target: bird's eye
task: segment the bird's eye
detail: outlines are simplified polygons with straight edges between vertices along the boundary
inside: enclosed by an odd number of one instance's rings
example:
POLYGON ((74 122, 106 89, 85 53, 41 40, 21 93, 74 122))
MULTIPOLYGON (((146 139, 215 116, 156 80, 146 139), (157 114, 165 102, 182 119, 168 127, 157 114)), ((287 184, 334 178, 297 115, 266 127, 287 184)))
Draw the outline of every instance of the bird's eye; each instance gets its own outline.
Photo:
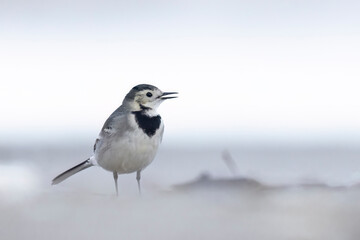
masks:
POLYGON ((151 92, 147 92, 146 96, 148 97, 152 97, 153 94, 151 92))

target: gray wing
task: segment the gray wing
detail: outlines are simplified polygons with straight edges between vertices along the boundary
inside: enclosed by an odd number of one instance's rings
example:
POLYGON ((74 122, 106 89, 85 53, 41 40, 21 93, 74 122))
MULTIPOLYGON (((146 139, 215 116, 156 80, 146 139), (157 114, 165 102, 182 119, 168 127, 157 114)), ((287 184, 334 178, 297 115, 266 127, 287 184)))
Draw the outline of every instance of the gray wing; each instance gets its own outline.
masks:
POLYGON ((164 131, 165 126, 163 124, 163 127, 159 130, 160 132, 160 142, 162 142, 164 131))
POLYGON ((127 117, 130 112, 121 106, 113 112, 105 122, 100 132, 99 136, 96 140, 94 146, 94 153, 97 151, 106 149, 109 146, 108 141, 114 138, 121 136, 126 131, 130 128, 129 122, 128 121, 128 117, 127 117))

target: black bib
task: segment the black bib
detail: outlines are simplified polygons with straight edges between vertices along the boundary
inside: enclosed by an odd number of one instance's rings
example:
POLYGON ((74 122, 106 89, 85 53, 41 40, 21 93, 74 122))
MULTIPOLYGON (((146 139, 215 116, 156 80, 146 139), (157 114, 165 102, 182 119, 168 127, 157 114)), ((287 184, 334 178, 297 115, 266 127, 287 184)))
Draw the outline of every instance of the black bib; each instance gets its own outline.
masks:
POLYGON ((150 137, 151 137, 156 133, 157 129, 159 129, 161 123, 161 119, 160 115, 159 115, 152 117, 149 116, 144 113, 144 111, 134 111, 132 112, 135 116, 135 119, 138 125, 144 132, 146 134, 150 137))

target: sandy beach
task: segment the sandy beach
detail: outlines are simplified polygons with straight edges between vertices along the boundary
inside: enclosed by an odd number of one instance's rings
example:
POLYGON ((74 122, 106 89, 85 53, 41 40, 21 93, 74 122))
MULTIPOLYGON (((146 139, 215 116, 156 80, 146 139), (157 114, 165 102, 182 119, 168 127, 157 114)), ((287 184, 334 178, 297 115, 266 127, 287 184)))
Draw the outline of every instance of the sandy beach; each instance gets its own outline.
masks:
POLYGON ((230 150, 239 169, 238 177, 231 174, 221 158, 221 153, 216 150, 182 150, 173 155, 174 149, 162 149, 154 163, 143 172, 143 194, 139 197, 134 174, 119 176, 120 196, 116 197, 111 174, 99 168, 92 168, 77 175, 57 186, 49 185, 53 176, 81 160, 87 153, 87 147, 79 147, 49 148, 45 151, 14 148, 3 149, 1 165, 0 239, 179 239, 208 239, 303 240, 357 240, 360 236, 358 217, 360 213, 360 189, 354 178, 357 172, 355 158, 360 152, 338 149, 322 170, 332 174, 316 174, 317 166, 324 156, 328 156, 329 150, 275 150, 230 150), (265 157, 273 159, 271 165, 284 162, 283 167, 266 175, 260 166, 267 167, 265 157), (312 166, 297 164, 297 160, 303 157, 313 157, 312 166), (287 177, 287 171, 294 172, 299 173, 292 178, 287 177), (294 153, 297 158, 287 158, 294 153), (345 169, 338 169, 342 164, 345 169))

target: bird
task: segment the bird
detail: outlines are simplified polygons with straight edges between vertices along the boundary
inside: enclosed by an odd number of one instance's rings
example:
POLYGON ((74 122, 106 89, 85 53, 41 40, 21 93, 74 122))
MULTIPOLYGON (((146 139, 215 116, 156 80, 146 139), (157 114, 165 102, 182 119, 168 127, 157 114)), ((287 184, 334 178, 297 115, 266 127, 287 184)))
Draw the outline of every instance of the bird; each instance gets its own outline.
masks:
POLYGON ((108 171, 112 172, 115 185, 116 195, 119 195, 118 184, 118 175, 132 173, 136 172, 136 178, 139 192, 141 195, 141 187, 140 185, 141 173, 154 159, 163 136, 164 130, 164 124, 161 116, 157 113, 157 109, 162 102, 168 99, 177 98, 177 92, 163 92, 155 86, 148 84, 140 84, 132 88, 127 94, 122 103, 108 118, 105 122, 95 142, 93 149, 93 155, 84 161, 55 177, 52 181, 52 185, 56 185, 73 175, 92 166, 99 166, 108 171))

